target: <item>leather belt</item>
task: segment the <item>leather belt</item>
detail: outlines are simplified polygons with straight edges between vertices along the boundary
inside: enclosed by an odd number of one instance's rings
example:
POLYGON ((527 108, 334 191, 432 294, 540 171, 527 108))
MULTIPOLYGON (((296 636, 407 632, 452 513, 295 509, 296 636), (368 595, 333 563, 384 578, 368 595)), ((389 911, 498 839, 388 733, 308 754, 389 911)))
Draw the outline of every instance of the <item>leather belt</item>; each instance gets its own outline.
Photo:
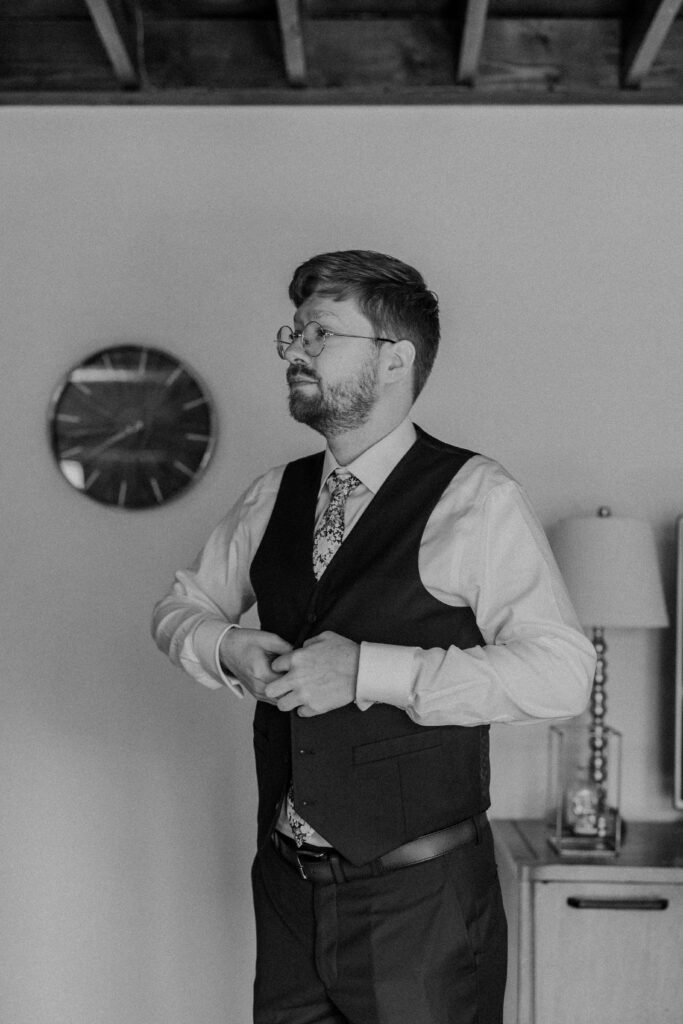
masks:
POLYGON ((328 884, 380 876, 388 872, 424 862, 443 856, 458 847, 480 840, 481 834, 487 823, 487 815, 483 813, 439 831, 428 834, 402 845, 374 860, 362 865, 354 865, 335 850, 323 847, 318 851, 299 849, 292 839, 276 831, 271 836, 273 844, 282 858, 296 868, 303 879, 316 883, 328 884))

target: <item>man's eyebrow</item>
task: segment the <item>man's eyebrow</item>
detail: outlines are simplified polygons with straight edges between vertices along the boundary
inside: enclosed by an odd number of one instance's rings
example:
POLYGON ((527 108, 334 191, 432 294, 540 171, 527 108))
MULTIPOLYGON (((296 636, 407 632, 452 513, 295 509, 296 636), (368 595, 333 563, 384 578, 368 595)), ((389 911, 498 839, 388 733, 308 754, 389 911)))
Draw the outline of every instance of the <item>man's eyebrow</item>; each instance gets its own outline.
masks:
MULTIPOLYGON (((310 322, 312 320, 317 321, 318 317, 332 318, 338 322, 339 322, 339 316, 331 310, 327 309, 315 309, 308 314, 308 318, 306 322, 310 322)), ((293 323, 302 322, 302 318, 295 314, 293 323)))

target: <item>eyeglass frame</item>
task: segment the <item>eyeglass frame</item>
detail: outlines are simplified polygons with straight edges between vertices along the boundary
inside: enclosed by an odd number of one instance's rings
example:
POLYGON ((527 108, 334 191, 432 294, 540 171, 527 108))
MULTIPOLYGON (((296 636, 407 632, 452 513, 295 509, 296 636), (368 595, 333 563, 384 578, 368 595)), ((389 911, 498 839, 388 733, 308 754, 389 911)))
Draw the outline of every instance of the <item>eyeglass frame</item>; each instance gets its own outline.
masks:
POLYGON ((325 329, 318 321, 310 320, 297 332, 288 325, 283 325, 278 329, 275 341, 279 357, 286 360, 286 353, 292 344, 301 339, 304 353, 312 358, 317 358, 324 350, 328 337, 340 337, 364 340, 370 340, 376 343, 381 342, 395 344, 395 340, 377 336, 363 336, 352 334, 336 332, 325 329), (319 349, 312 351, 305 345, 304 332, 313 324, 317 325, 323 336, 319 349), (288 343, 280 339, 280 333, 286 330, 290 332, 291 339, 288 343))

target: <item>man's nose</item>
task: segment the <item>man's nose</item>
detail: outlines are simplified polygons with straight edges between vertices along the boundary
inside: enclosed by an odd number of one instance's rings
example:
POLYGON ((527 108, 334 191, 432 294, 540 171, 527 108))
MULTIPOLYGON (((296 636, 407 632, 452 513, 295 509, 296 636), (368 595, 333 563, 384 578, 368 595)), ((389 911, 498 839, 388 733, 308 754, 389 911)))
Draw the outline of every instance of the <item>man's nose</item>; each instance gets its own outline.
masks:
POLYGON ((303 339, 300 337, 295 337, 285 351, 285 358, 290 364, 295 363, 301 363, 310 364, 310 358, 305 351, 303 345, 303 339))

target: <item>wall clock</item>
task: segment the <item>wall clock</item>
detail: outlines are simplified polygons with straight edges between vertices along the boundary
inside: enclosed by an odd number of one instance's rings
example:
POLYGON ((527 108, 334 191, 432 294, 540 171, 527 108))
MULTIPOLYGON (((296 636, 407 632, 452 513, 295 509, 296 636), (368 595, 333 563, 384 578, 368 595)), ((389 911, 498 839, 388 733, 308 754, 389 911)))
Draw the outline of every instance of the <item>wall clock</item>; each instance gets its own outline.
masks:
POLYGON ((99 350, 71 369, 59 385, 50 404, 49 425, 52 452, 63 475, 72 486, 97 502, 122 508, 137 509, 158 506, 181 493, 205 471, 215 443, 215 416, 208 391, 188 365, 162 350, 141 345, 125 344, 99 350))

